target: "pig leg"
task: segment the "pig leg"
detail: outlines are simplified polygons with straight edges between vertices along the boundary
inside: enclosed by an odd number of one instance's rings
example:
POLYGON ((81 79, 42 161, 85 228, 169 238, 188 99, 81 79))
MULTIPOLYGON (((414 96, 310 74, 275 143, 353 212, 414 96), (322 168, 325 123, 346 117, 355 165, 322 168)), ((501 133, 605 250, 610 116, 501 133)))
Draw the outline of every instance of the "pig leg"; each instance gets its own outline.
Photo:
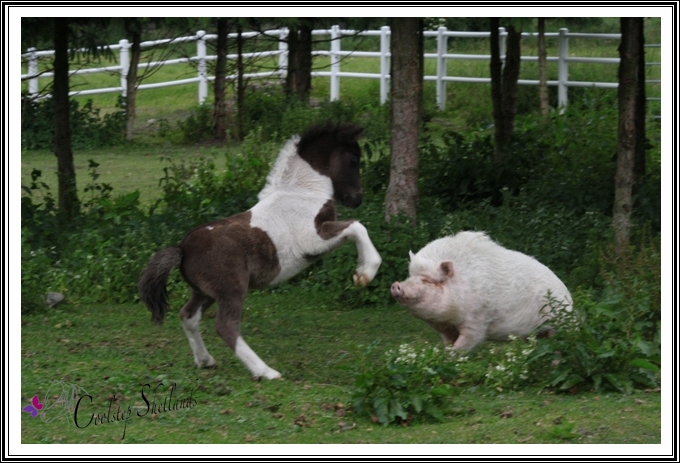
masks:
POLYGON ((450 345, 454 344, 459 336, 459 332, 457 328, 453 325, 444 323, 430 323, 431 326, 441 334, 443 341, 445 345, 450 345))
POLYGON ((463 325, 459 327, 459 335, 453 344, 453 349, 460 350, 470 350, 485 340, 485 330, 475 329, 463 325))

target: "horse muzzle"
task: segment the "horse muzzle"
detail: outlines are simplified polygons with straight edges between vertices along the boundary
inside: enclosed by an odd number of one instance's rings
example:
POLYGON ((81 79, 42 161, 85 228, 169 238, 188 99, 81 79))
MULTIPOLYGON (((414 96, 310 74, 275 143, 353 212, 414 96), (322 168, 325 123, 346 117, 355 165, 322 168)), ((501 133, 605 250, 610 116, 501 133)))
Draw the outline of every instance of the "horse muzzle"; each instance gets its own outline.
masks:
POLYGON ((340 203, 344 206, 351 208, 356 208, 360 206, 362 202, 363 198, 362 192, 354 194, 350 195, 350 194, 345 195, 340 199, 340 203))

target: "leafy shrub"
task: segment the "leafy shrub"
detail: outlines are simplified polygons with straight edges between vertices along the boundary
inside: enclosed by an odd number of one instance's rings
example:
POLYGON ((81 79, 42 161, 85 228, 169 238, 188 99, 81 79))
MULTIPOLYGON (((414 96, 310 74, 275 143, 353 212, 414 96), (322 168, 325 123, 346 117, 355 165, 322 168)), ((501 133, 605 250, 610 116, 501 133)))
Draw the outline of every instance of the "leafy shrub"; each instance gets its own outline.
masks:
POLYGON ((45 307, 45 296, 50 290, 49 270, 51 264, 51 260, 47 253, 49 251, 44 248, 33 249, 30 243, 30 230, 26 227, 22 227, 21 234, 21 308, 22 312, 27 312, 36 310, 45 307))
MULTIPOLYGON (((100 116, 100 109, 94 107, 92 100, 88 100, 81 108, 77 100, 71 99, 69 103, 71 138, 72 148, 77 150, 82 149, 91 149, 120 144, 124 141, 125 120, 124 111, 120 109, 114 112, 100 116)), ((22 100, 22 148, 30 150, 37 149, 53 149, 54 129, 54 105, 51 97, 37 102, 25 96, 22 100)))
POLYGON ((484 387, 489 391, 502 391, 528 385, 532 377, 528 360, 538 345, 536 337, 532 335, 527 340, 513 337, 507 343, 490 343, 470 351, 456 351, 450 346, 439 346, 402 344, 398 348, 388 350, 379 355, 377 351, 378 343, 369 346, 356 362, 352 403, 356 412, 368 416, 382 424, 399 423, 405 424, 417 418, 432 419, 442 421, 447 414, 456 413, 455 396, 465 389, 484 387))
POLYGON ((30 295, 41 295, 41 304, 44 308, 43 295, 50 290, 62 292, 70 301, 103 302, 130 302, 136 297, 136 278, 144 260, 148 258, 148 249, 156 247, 168 226, 147 216, 140 208, 138 191, 113 197, 111 185, 98 183, 97 162, 89 160, 89 173, 90 181, 84 189, 86 199, 81 215, 69 221, 63 221, 57 212, 47 185, 40 181, 40 171, 34 171, 31 185, 23 188, 31 194, 22 198, 22 292, 26 292, 26 303, 22 302, 22 309, 35 310, 40 306, 31 302, 30 295))
POLYGON ((181 222, 188 230, 203 222, 245 211, 256 203, 258 193, 264 185, 278 146, 263 140, 262 131, 258 129, 247 136, 242 145, 242 153, 226 156, 226 169, 222 172, 217 171, 214 160, 199 157, 189 162, 174 163, 171 159, 167 158, 169 165, 164 168, 164 177, 159 181, 163 191, 163 202, 167 211, 173 211, 184 217, 181 222))
POLYGON ((365 128, 365 139, 373 139, 386 136, 389 131, 389 114, 387 105, 372 105, 349 99, 342 102, 322 102, 311 106, 293 98, 286 96, 279 87, 268 86, 251 92, 247 92, 245 100, 244 124, 246 135, 261 128, 264 139, 274 141, 282 141, 314 124, 329 120, 348 122, 355 122, 365 128))
POLYGON ((190 114, 185 120, 177 122, 178 131, 181 135, 181 143, 194 143, 214 138, 213 125, 213 110, 210 104, 204 103, 191 109, 190 114))
POLYGON ((645 312, 655 312, 657 308, 643 307, 641 312, 639 305, 630 302, 624 294, 609 286, 601 299, 595 300, 591 295, 579 293, 575 298, 578 302, 571 312, 562 311, 550 322, 557 332, 554 336, 543 341, 533 352, 528 360, 535 381, 546 386, 564 391, 580 389, 611 390, 629 393, 636 387, 657 387, 660 368, 660 335, 658 329, 659 320, 655 322, 656 330, 652 328, 645 312))
POLYGON ((485 362, 488 365, 486 374, 484 376, 484 384, 489 387, 492 387, 500 391, 525 385, 527 384, 530 376, 528 359, 536 347, 538 342, 535 335, 531 335, 526 340, 510 335, 508 344, 499 344, 488 349, 488 356, 494 360, 485 362))
POLYGON ((372 356, 375 345, 369 347, 364 355, 368 358, 360 359, 358 370, 355 374, 355 390, 352 400, 352 406, 359 414, 367 414, 382 424, 407 422, 418 416, 429 417, 439 421, 444 419, 446 399, 450 394, 451 387, 449 383, 455 376, 454 362, 445 349, 438 347, 426 347, 419 350, 409 344, 403 344, 396 350, 387 351, 377 359, 372 356))

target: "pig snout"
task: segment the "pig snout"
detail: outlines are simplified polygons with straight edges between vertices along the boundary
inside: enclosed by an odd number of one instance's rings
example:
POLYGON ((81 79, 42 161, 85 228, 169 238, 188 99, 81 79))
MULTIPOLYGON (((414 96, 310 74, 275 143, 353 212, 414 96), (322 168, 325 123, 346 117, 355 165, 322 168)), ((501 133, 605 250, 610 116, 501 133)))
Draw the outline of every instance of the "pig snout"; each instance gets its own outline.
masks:
POLYGON ((396 298, 398 298, 403 297, 404 293, 403 287, 400 282, 394 282, 391 287, 391 295, 396 298))

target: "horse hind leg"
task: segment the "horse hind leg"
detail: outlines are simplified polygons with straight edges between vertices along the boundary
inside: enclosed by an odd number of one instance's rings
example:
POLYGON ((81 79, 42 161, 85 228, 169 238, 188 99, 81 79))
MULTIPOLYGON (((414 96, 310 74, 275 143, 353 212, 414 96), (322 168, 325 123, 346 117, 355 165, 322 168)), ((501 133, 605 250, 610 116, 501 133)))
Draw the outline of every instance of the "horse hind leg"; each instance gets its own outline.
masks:
POLYGON ((201 336, 199 326, 202 315, 202 311, 210 306, 214 301, 212 298, 196 291, 194 291, 190 299, 182 308, 180 312, 182 327, 187 337, 193 353, 196 365, 201 368, 214 366, 216 362, 208 352, 201 336))
POLYGON ((240 334, 240 321, 245 291, 237 296, 232 294, 231 297, 218 299, 218 311, 216 319, 216 331, 234 352, 236 357, 243 363, 253 376, 259 378, 263 377, 267 379, 277 379, 281 378, 281 374, 277 371, 269 367, 248 345, 240 334))

